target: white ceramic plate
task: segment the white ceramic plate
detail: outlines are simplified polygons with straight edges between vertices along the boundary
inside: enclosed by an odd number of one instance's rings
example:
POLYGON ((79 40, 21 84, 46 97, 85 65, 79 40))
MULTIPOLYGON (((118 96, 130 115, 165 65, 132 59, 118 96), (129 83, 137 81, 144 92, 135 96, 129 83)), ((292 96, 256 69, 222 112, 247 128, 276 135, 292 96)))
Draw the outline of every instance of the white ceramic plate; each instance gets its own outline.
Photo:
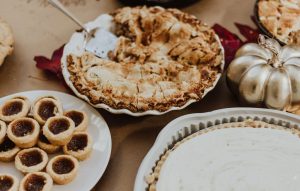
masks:
POLYGON ((169 145, 173 145, 176 141, 181 139, 199 130, 199 127, 204 128, 214 125, 231 122, 242 121, 249 118, 264 121, 268 123, 275 124, 288 127, 293 127, 300 128, 300 117, 296 115, 283 112, 275 110, 252 108, 229 108, 214 111, 206 113, 192 114, 186 115, 178 118, 169 123, 159 134, 153 146, 147 154, 139 168, 136 178, 135 182, 134 191, 146 191, 147 185, 145 178, 147 176, 151 173, 156 163, 169 145))
MULTIPOLYGON (((80 94, 69 79, 70 75, 67 68, 67 55, 72 54, 79 56, 83 54, 84 50, 84 35, 80 32, 75 32, 72 36, 69 42, 65 46, 63 55, 61 61, 62 72, 65 80, 67 84, 77 96, 91 104, 93 107, 100 108, 104 109, 112 113, 117 114, 126 114, 137 117, 147 115, 161 115, 174 110, 180 110, 185 108, 198 100, 190 100, 184 105, 180 107, 171 107, 169 110, 162 112, 155 110, 150 110, 143 112, 133 112, 127 109, 115 109, 105 104, 97 104, 95 105, 90 102, 87 96, 80 94)), ((90 28, 94 28, 100 26, 104 29, 111 31, 113 30, 114 26, 112 19, 112 17, 107 14, 103 14, 93 21, 86 24, 90 28)), ((213 86, 205 90, 203 94, 202 98, 215 87, 221 76, 221 74, 218 74, 214 83, 213 82, 213 86)), ((225 62, 223 59, 221 66, 222 70, 224 69, 225 62)), ((216 37, 220 44, 220 48, 222 46, 217 35, 216 37)), ((224 56, 224 51, 222 47, 222 52, 224 56)))
MULTIPOLYGON (((53 91, 28 91, 4 97, 0 99, 0 104, 11 97, 18 95, 27 96, 32 102, 38 97, 47 95, 51 95, 55 96, 59 98, 63 104, 64 110, 74 109, 78 109, 86 112, 89 117, 89 121, 88 132, 92 136, 93 140, 93 151, 91 155, 87 160, 80 162, 80 167, 77 176, 75 180, 69 184, 60 186, 59 185, 55 185, 52 190, 55 191, 90 191, 97 183, 102 176, 108 164, 111 152, 111 135, 108 127, 105 121, 99 113, 92 107, 83 101, 77 98, 67 94, 53 91)), ((9 173, 14 175, 21 179, 24 176, 14 167, 14 162, 8 163, 4 163, 0 162, 0 173, 9 173)))

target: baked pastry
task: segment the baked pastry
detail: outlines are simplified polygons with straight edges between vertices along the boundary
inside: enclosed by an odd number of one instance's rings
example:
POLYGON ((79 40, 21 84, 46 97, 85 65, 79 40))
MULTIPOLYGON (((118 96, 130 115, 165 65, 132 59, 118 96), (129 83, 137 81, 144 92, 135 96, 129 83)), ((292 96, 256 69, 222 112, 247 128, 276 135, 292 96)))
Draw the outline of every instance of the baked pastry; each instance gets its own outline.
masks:
POLYGON ((8 137, 5 137, 4 141, 0 144, 0 161, 3 162, 8 162, 13 161, 16 155, 20 150, 21 149, 14 144, 8 137))
POLYGON ((219 41, 214 31, 200 21, 194 16, 184 13, 176 9, 166 9, 159 7, 126 7, 117 10, 111 14, 115 30, 114 32, 118 37, 118 42, 114 52, 109 55, 110 59, 101 59, 89 53, 84 53, 80 56, 72 55, 68 55, 65 78, 68 83, 77 93, 86 98, 94 105, 101 104, 105 104, 115 109, 127 109, 133 112, 141 112, 151 110, 166 111, 173 107, 179 107, 184 105, 191 100, 200 100, 207 89, 213 87, 222 71, 224 55, 219 41))
POLYGON ((23 117, 25 118, 20 118, 13 121, 8 125, 7 131, 7 135, 18 147, 23 148, 28 148, 32 147, 37 143, 40 130, 40 126, 39 126, 38 122, 31 118, 29 118, 23 117))
POLYGON ((19 191, 51 191, 53 186, 53 181, 51 177, 46 173, 42 172, 35 172, 33 173, 29 173, 23 178, 21 182, 19 191))
POLYGON ((300 4, 298 0, 280 0, 282 1, 274 0, 258 0, 258 17, 260 22, 264 28, 268 30, 271 34, 282 42, 288 44, 296 44, 300 45, 300 4))
POLYGON ((0 145, 4 140, 6 135, 7 127, 5 122, 1 121, 0 122, 0 145))
POLYGON ((43 125, 50 117, 61 115, 63 114, 63 108, 61 103, 58 98, 51 96, 45 96, 37 99, 35 102, 32 111, 33 109, 33 116, 39 123, 43 125))
POLYGON ((70 118, 71 119, 72 119, 75 124, 75 130, 76 132, 85 131, 87 129, 88 123, 88 118, 86 113, 82 111, 76 110, 69 110, 71 111, 66 111, 64 114, 65 116, 70 118))
POLYGON ((69 143, 64 146, 63 149, 64 153, 73 156, 79 160, 84 160, 90 156, 92 149, 92 139, 90 135, 88 133, 84 132, 78 132, 73 134, 72 138, 69 143))
POLYGON ((212 190, 216 191, 247 190, 270 190, 274 191, 289 190, 293 190, 299 186, 299 182, 296 177, 300 171, 300 167, 297 165, 300 159, 300 130, 297 128, 288 128, 257 121, 248 121, 244 122, 240 122, 217 125, 199 131, 189 136, 169 147, 166 145, 167 150, 161 157, 154 167, 152 172, 146 179, 149 185, 148 191, 179 191, 201 190, 205 191, 212 190))
POLYGON ((0 119, 6 122, 10 122, 14 120, 22 117, 26 117, 30 109, 30 104, 29 100, 25 97, 14 97, 4 102, 0 107, 0 119))
POLYGON ((4 21, 0 18, 0 66, 2 65, 5 59, 8 55, 12 54, 14 48, 13 47, 14 42, 13 33, 11 27, 4 21))
POLYGON ((58 184, 62 185, 67 184, 74 180, 77 174, 78 169, 79 167, 79 163, 77 159, 71 156, 67 155, 60 155, 51 159, 48 164, 46 169, 48 174, 50 175, 56 184, 58 184))
POLYGON ((0 174, 0 190, 3 191, 18 191, 19 185, 19 181, 15 176, 8 174, 0 174))
POLYGON ((74 133, 75 126, 74 122, 69 118, 64 116, 59 116, 57 117, 52 117, 47 120, 43 128, 43 133, 45 136, 52 144, 57 145, 64 145, 68 143, 72 137, 73 131, 74 133))
POLYGON ((51 144, 49 140, 44 136, 42 132, 41 132, 39 136, 39 139, 37 144, 39 148, 40 148, 49 154, 53 154, 58 152, 61 148, 60 146, 55 145, 51 144))
POLYGON ((48 156, 46 152, 38 148, 31 148, 29 149, 25 149, 19 152, 15 158, 15 167, 20 171, 24 173, 38 172, 39 171, 43 170, 46 166, 48 162, 48 156))

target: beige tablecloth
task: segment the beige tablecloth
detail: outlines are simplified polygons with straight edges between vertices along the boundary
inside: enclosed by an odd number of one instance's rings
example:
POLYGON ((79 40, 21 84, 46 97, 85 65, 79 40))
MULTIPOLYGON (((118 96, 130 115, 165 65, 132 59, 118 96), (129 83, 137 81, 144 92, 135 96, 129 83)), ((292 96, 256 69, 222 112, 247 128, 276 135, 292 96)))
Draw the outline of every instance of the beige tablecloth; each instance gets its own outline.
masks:
MULTIPOLYGON (((6 60, 5 64, 0 69, 0 96, 5 96, 13 93, 31 90, 38 90, 45 89, 50 90, 67 91, 55 78, 45 74, 36 68, 32 57, 39 55, 46 55, 50 57, 53 50, 67 42, 74 30, 78 28, 74 23, 50 6, 46 6, 43 0, 0 0, 0 16, 10 23, 13 28, 16 42, 14 54, 6 60)), ((161 129, 170 121, 180 116, 191 113, 200 112, 205 112, 221 108, 238 106, 238 104, 228 90, 223 78, 215 89, 202 101, 194 104, 184 110, 169 113, 162 116, 151 116, 135 118, 124 115, 114 115, 102 110, 99 110, 107 122, 111 130, 113 145, 111 159, 105 174, 96 186, 94 190, 99 191, 132 191, 136 174, 139 166, 142 160, 154 142, 156 137, 161 129)), ((239 22, 251 25, 253 24, 250 18, 252 14, 255 0, 200 0, 199 2, 182 9, 193 14, 210 24, 219 23, 233 31, 238 32, 232 23, 239 22)), ((122 5, 116 0, 78 0, 75 4, 67 6, 84 21, 88 21, 98 16, 99 14, 109 12, 122 5)), ((67 0, 72 2, 76 2, 76 0, 67 0)))

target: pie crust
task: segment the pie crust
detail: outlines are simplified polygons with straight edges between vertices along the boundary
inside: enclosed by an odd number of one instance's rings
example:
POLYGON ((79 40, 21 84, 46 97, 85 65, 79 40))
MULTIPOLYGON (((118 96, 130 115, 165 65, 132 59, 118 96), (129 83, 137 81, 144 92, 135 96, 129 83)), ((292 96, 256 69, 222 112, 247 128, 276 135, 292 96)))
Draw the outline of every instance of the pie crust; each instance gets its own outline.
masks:
POLYGON ((0 121, 0 145, 5 139, 7 128, 6 123, 2 121, 0 121))
POLYGON ((23 148, 28 148, 32 147, 37 143, 40 130, 40 126, 39 126, 38 122, 31 118, 29 118, 23 117, 25 118, 20 118, 13 121, 8 125, 7 131, 7 135, 18 147, 23 148))
POLYGON ((15 176, 7 174, 0 174, 0 190, 3 191, 18 191, 19 185, 19 181, 15 176))
POLYGON ((5 137, 4 141, 0 144, 0 161, 5 162, 10 162, 14 160, 15 158, 15 157, 20 150, 21 149, 14 144, 8 137, 5 137))
POLYGON ((48 156, 46 152, 38 148, 31 148, 29 149, 25 149, 19 152, 15 158, 15 165, 18 170, 24 173, 38 172, 39 171, 43 170, 46 166, 48 162, 48 156))
POLYGON ((167 111, 173 107, 179 107, 183 106, 191 100, 200 100, 207 89, 212 87, 218 78, 222 71, 222 65, 224 57, 221 45, 214 31, 195 17, 175 9, 166 9, 159 7, 136 7, 132 8, 126 7, 117 10, 111 14, 115 27, 114 33, 118 36, 118 42, 115 51, 110 53, 110 60, 98 58, 87 52, 80 56, 72 55, 67 55, 67 69, 70 76, 68 80, 75 88, 80 95, 87 98, 92 105, 104 104, 116 109, 125 109, 135 112, 142 112, 150 110, 167 111))
POLYGON ((23 178, 21 182, 19 191, 51 191, 53 186, 53 181, 51 177, 46 173, 42 172, 35 172, 33 173, 29 173, 23 178))
POLYGON ((58 116, 63 114, 63 108, 61 103, 59 99, 53 96, 44 96, 39 98, 35 101, 32 111, 33 109, 33 116, 39 123, 43 125, 50 117, 58 116))
POLYGON ((82 111, 76 110, 69 110, 71 111, 66 111, 64 114, 64 116, 68 117, 73 120, 73 121, 75 124, 75 132, 86 131, 88 124, 88 117, 86 113, 82 111))
POLYGON ((79 163, 77 159, 72 156, 68 155, 60 155, 51 159, 48 164, 46 169, 47 173, 51 176, 55 183, 58 184, 62 185, 67 184, 74 180, 77 174, 78 169, 79 167, 79 163))
POLYGON ((273 35, 282 42, 288 44, 296 44, 300 45, 300 5, 299 1, 283 0, 280 1, 276 0, 259 0, 258 5, 258 13, 259 19, 262 25, 273 35))
POLYGON ((40 148, 49 154, 53 154, 58 152, 59 150, 60 152, 61 147, 56 145, 51 144, 49 140, 45 137, 43 133, 41 132, 39 136, 38 144, 37 142, 39 148, 40 148))
POLYGON ((0 66, 2 65, 4 61, 7 56, 12 54, 14 48, 13 47, 14 42, 13 33, 11 27, 4 21, 0 18, 0 66))
POLYGON ((87 133, 83 132, 76 132, 78 133, 74 133, 70 142, 63 147, 63 150, 65 154, 71 155, 78 159, 82 161, 86 159, 90 156, 92 149, 92 140, 91 136, 87 133))
POLYGON ((30 103, 27 97, 16 97, 14 98, 13 98, 4 102, 5 103, 0 106, 0 119, 6 122, 10 122, 14 120, 22 117, 26 117, 28 113, 30 110, 30 103))
POLYGON ((43 133, 48 140, 53 144, 56 145, 60 145, 62 146, 68 143, 72 137, 75 127, 75 125, 73 121, 69 118, 64 116, 58 116, 56 117, 52 117, 47 120, 43 128, 43 133))

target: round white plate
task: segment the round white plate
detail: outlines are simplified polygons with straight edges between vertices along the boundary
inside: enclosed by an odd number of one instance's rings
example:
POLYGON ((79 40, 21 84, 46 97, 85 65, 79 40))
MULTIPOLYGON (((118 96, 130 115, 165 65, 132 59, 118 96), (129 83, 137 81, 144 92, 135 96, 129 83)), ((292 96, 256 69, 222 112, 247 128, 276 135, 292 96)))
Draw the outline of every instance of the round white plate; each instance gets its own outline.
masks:
POLYGON ((146 191, 147 185, 145 178, 152 172, 153 168, 156 164, 160 157, 165 151, 168 146, 173 145, 177 141, 199 130, 199 127, 204 128, 214 125, 231 122, 243 121, 249 118, 262 121, 273 124, 289 127, 300 128, 300 117, 296 115, 283 112, 275 110, 266 109, 250 108, 229 108, 214 111, 206 113, 199 113, 186 115, 178 118, 169 123, 159 134, 153 146, 148 153, 141 164, 138 171, 135 182, 134 191, 146 191))
MULTIPOLYGON (((162 112, 155 110, 150 110, 143 112, 133 112, 127 109, 115 109, 105 104, 93 104, 90 102, 88 97, 84 95, 79 93, 70 80, 70 74, 67 68, 67 55, 72 54, 80 56, 84 53, 84 34, 81 32, 75 32, 72 36, 68 43, 65 46, 63 55, 61 61, 62 72, 65 80, 67 84, 77 96, 91 104, 93 107, 100 108, 104 109, 112 113, 117 114, 125 114, 137 117, 141 116, 150 115, 161 115, 171 111, 184 109, 191 104, 197 101, 193 99, 189 100, 186 104, 180 107, 171 107, 169 110, 162 112)), ((102 14, 96 19, 86 24, 90 28, 100 27, 106 30, 111 31, 113 30, 114 26, 112 19, 112 17, 107 14, 102 14)), ((206 89, 203 94, 202 98, 215 87, 221 76, 221 74, 217 74, 216 79, 212 87, 206 89)), ((224 56, 224 50, 222 46, 218 36, 216 34, 216 37, 219 42, 223 54, 224 56)), ((224 62, 224 58, 221 65, 222 70, 224 70, 225 60, 224 62)))
MULTIPOLYGON (((69 184, 65 185, 54 185, 52 191, 90 191, 97 183, 102 176, 108 164, 111 152, 112 143, 111 142, 111 135, 108 126, 105 121, 99 113, 92 107, 83 101, 77 98, 67 94, 53 91, 29 91, 27 92, 23 92, 1 98, 0 103, 1 104, 6 100, 12 97, 19 95, 26 96, 32 101, 41 96, 51 95, 58 97, 61 101, 63 105, 64 110, 77 109, 81 110, 87 113, 89 117, 89 121, 88 132, 92 136, 93 140, 93 150, 91 156, 87 160, 80 162, 80 167, 77 176, 74 181, 69 184)), ((15 167, 14 162, 6 163, 0 162, 0 173, 8 173, 12 174, 16 176, 21 180, 23 177, 22 173, 18 171, 15 167)))

